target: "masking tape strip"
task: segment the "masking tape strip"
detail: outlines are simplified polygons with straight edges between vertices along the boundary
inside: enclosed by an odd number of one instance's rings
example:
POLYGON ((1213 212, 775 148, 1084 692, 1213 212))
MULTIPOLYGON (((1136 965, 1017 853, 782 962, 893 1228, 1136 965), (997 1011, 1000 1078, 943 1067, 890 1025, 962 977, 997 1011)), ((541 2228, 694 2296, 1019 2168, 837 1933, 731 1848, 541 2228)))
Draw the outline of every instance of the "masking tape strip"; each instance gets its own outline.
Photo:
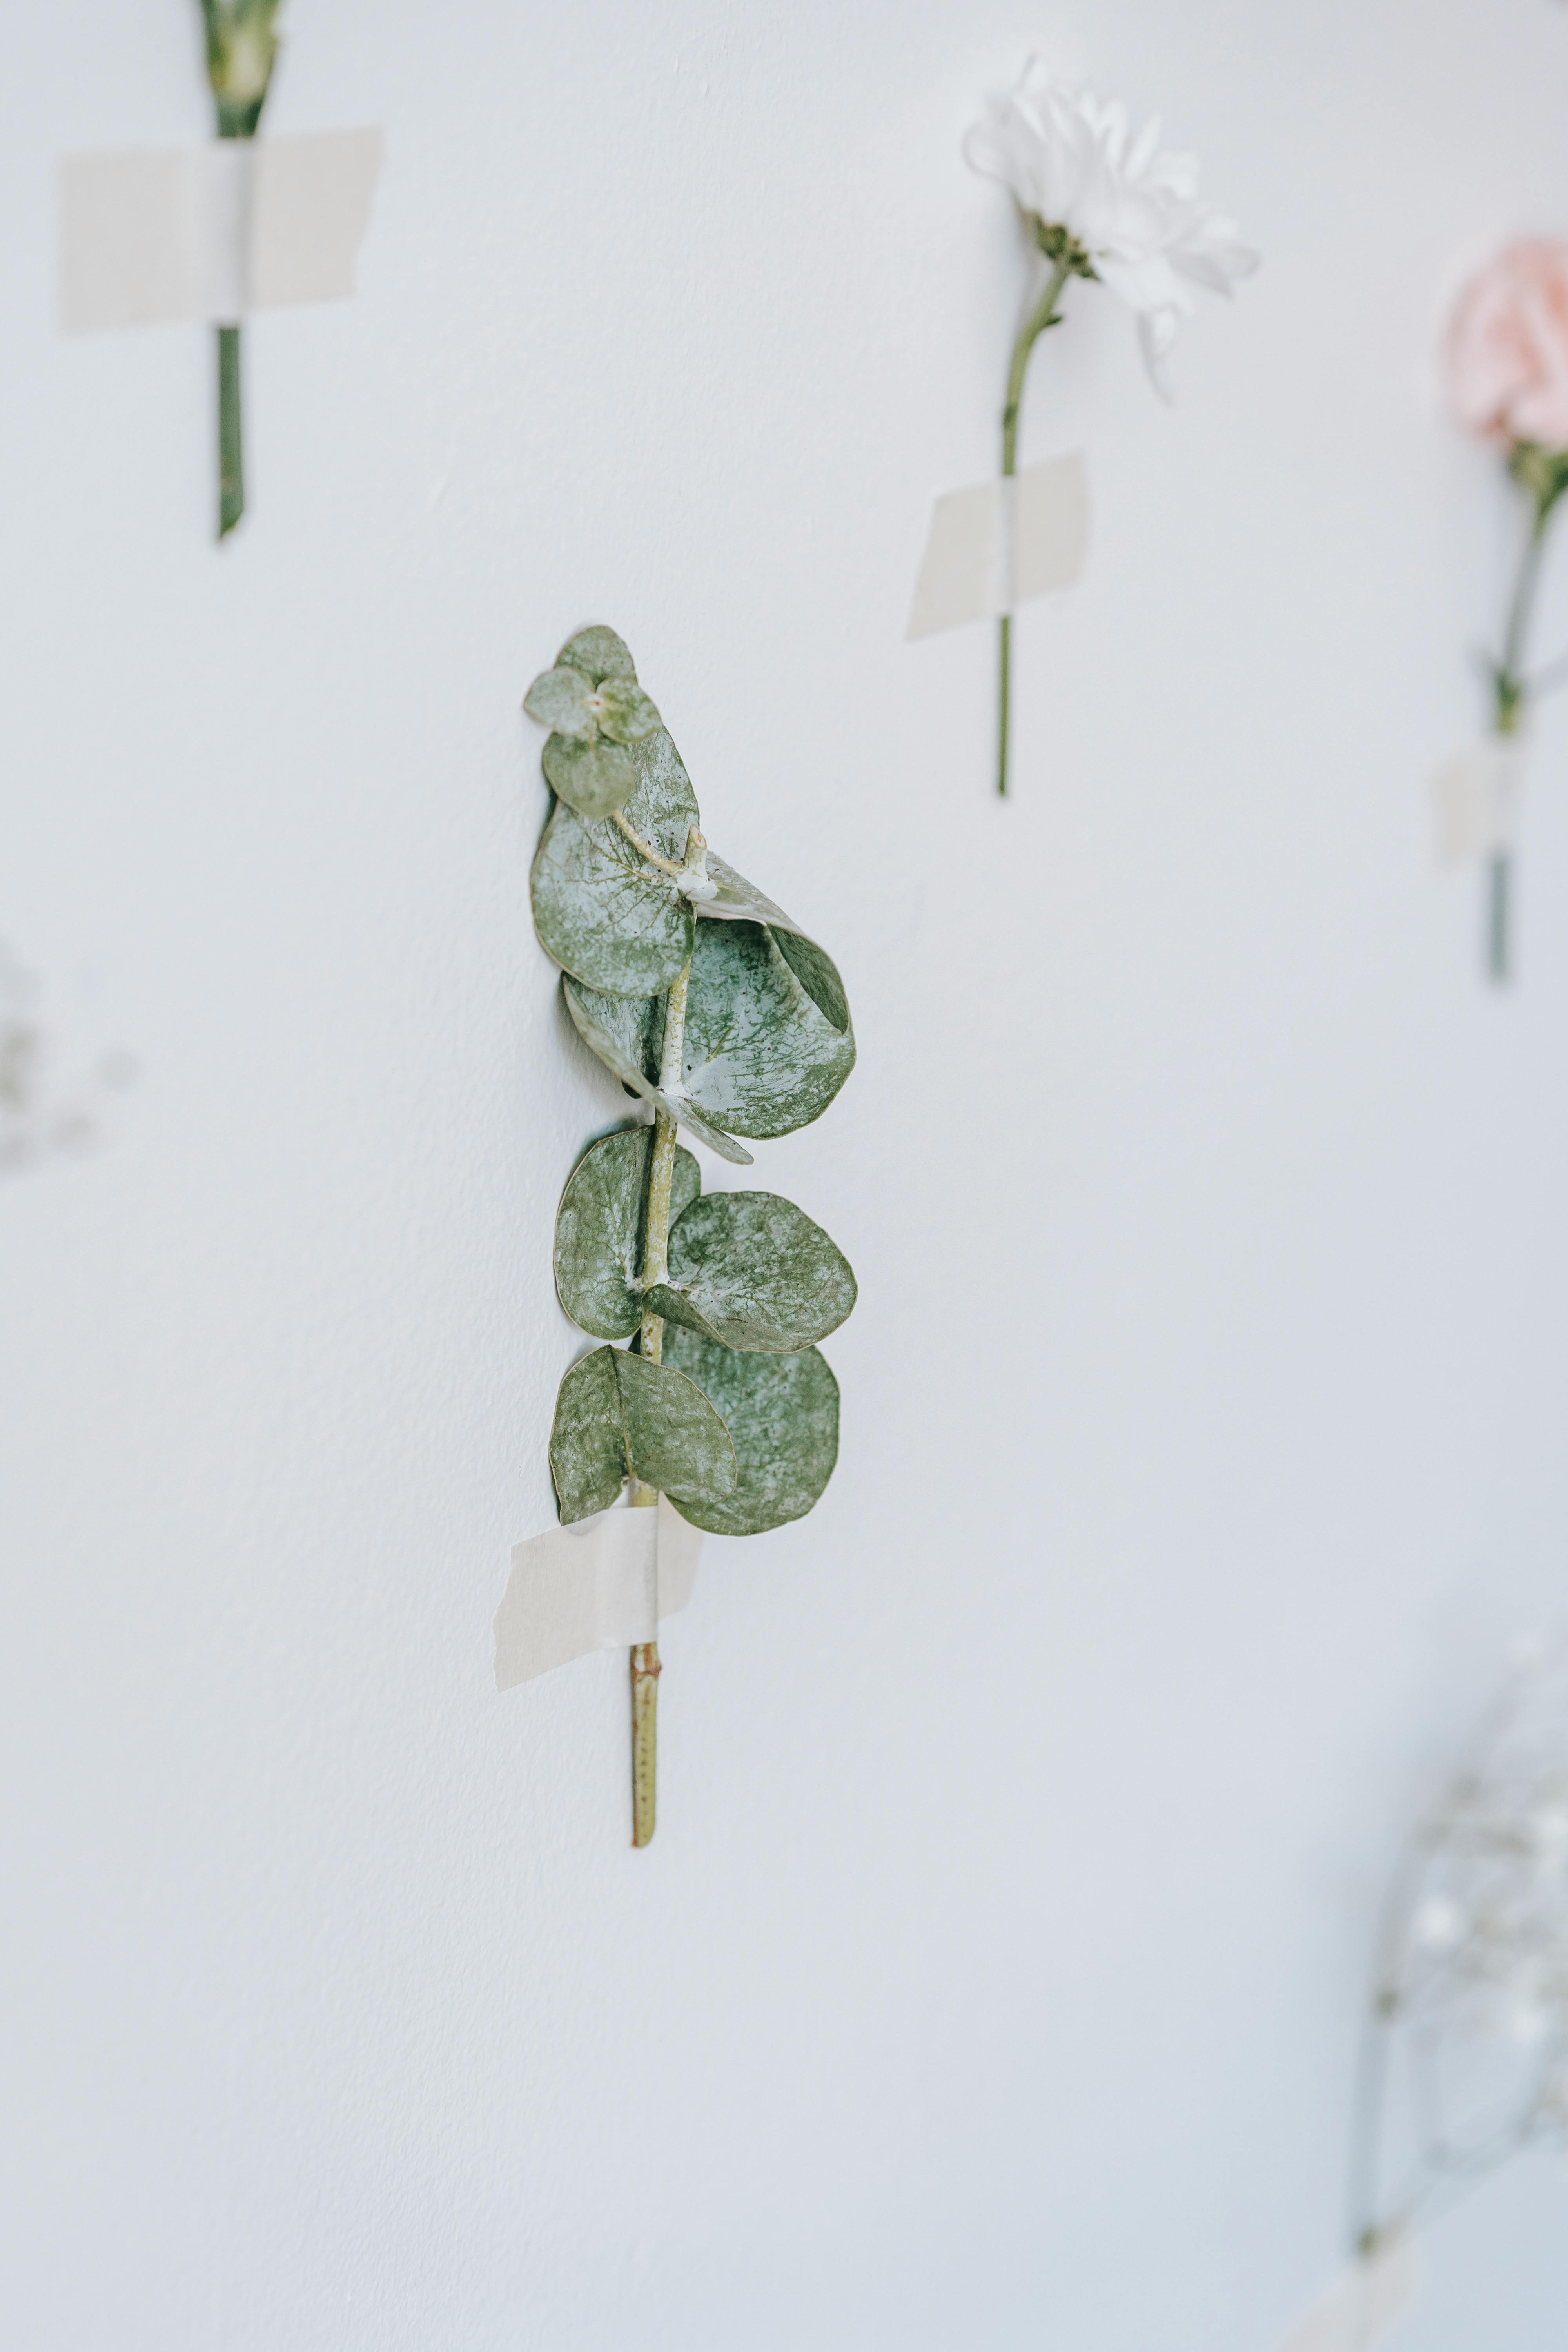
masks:
POLYGON ((659 1621, 685 1607, 691 1596, 701 1538, 661 1495, 657 1508, 616 1507, 525 1540, 513 1548, 511 1573, 495 1620, 497 1691, 505 1690, 599 1649, 626 1648, 656 1639, 659 1621))
POLYGON ((354 258, 368 221, 382 156, 382 132, 369 128, 265 140, 224 140, 195 148, 86 154, 62 158, 58 170, 58 309, 63 331, 78 333, 194 319, 231 324, 250 310, 349 297, 354 292, 354 258))
POLYGON ((978 619, 999 616, 1051 590, 1069 586, 1081 575, 1087 552, 1089 523, 1087 470, 1081 452, 1027 467, 1015 478, 994 480, 942 495, 935 502, 906 635, 906 642, 978 619))
POLYGON ((1439 866, 1453 866, 1506 846, 1513 837, 1523 776, 1523 746, 1518 739, 1490 739, 1479 742, 1445 762, 1431 778, 1436 856, 1439 866))
POLYGON ((1414 2234, 1405 2230, 1386 2237, 1372 2254, 1352 2263, 1288 2336, 1279 2352, 1366 2352, 1405 2314, 1415 2297, 1416 2273, 1414 2234))

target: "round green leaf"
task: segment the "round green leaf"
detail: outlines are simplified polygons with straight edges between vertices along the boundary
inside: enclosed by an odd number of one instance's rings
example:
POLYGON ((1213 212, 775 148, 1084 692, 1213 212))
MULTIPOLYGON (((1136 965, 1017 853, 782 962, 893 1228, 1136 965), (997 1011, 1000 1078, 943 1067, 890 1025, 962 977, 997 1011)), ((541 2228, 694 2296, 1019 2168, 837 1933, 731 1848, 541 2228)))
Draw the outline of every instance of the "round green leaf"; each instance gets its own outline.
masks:
POLYGON ((544 775, 561 800, 589 819, 606 818, 631 799, 640 782, 633 753, 620 743, 600 739, 580 740, 567 731, 552 732, 544 746, 542 762, 544 775))
MULTIPOLYGON (((613 995, 645 996, 664 992, 690 957, 695 923, 689 904, 678 894, 670 877, 651 867, 613 819, 589 819, 562 802, 546 825, 530 877, 533 914, 540 942, 558 964, 591 987, 613 995)), ((689 827, 698 822, 697 803, 683 765, 668 733, 661 730, 630 753, 641 779, 622 814, 637 835, 677 865, 684 858, 689 827)))
POLYGON ((664 1363, 689 1375, 721 1413, 734 1445, 739 1472, 732 1493, 690 1501, 673 1496, 690 1524, 715 1533, 742 1535, 761 1532, 803 1516, 819 1500, 836 1464, 838 1438, 838 1387, 831 1370, 816 1348, 784 1355, 737 1353, 686 1329, 666 1325, 664 1363))
POLYGON ((635 680, 636 670, 629 650, 615 631, 602 625, 594 625, 577 633, 560 649, 555 665, 577 669, 595 688, 607 678, 635 680))
POLYGON ((727 1426, 710 1401, 684 1371, 627 1351, 613 1350, 626 1435, 626 1455, 632 1475, 665 1493, 685 1512, 691 1507, 714 1507, 737 1486, 738 1459, 727 1426))
POLYGON ((596 722, 605 734, 619 744, 630 744, 643 740, 653 734, 661 725, 659 714, 649 696, 632 680, 606 677, 597 695, 596 722))
POLYGON ((535 678, 524 698, 523 709, 536 721, 566 736, 591 740, 596 730, 596 722, 589 708, 594 688, 578 670, 558 666, 535 678))
POLYGON ((847 1003, 837 971, 831 960, 783 909, 715 853, 708 853, 707 872, 716 887, 713 897, 698 904, 700 919, 765 923, 804 988, 836 1029, 846 1034, 850 1025, 847 1003))
POLYGON ((758 921, 778 929, 799 930, 793 919, 719 855, 710 849, 707 861, 708 875, 716 887, 715 896, 702 905, 703 915, 710 919, 758 921))
POLYGON ((698 1198, 696 1193, 669 1231, 669 1281, 648 1291, 646 1307, 735 1350, 791 1353, 809 1347, 843 1323, 856 1303, 856 1283, 850 1265, 826 1234, 791 1202, 766 1192, 729 1192, 698 1198))
POLYGON ((816 1119, 837 1094, 855 1062, 853 1031, 838 1029, 807 992, 766 926, 737 919, 697 924, 684 1039, 683 1090, 701 1113, 728 1132, 756 1139, 782 1135, 816 1119))
POLYGON ((562 1524, 571 1524, 615 1503, 627 1475, 623 1423, 612 1349, 600 1348, 571 1367, 560 1383, 548 1454, 562 1524))
POLYGON ((549 1456, 563 1525, 585 1517, 614 1504, 628 1475, 667 1493, 689 1517, 692 1509, 712 1507, 736 1486, 736 1455, 723 1420, 683 1372, 606 1346, 596 1349, 569 1369, 559 1388, 549 1456))
POLYGON ((775 944, 803 988, 833 1028, 841 1035, 848 1034, 851 1025, 847 998, 837 969, 826 952, 804 934, 771 926, 775 944))
POLYGON ((713 1126, 683 1098, 667 1097, 647 1075, 647 1068, 658 1066, 658 1040, 662 1036, 664 997, 640 1000, 611 997, 585 988, 563 975, 563 990, 572 1020, 589 1047, 628 1089, 673 1119, 732 1164, 752 1165, 752 1155, 725 1133, 713 1126))
MULTIPOLYGON (((607 1136, 588 1147, 568 1180, 558 1208, 554 1244, 554 1272, 557 1293, 563 1310, 584 1329, 602 1339, 627 1339, 638 1327, 643 1310, 640 1280, 645 1242, 647 1198, 654 1130, 645 1126, 607 1136)), ((700 1172, 691 1153, 678 1148, 671 1180, 671 1219, 678 1219, 700 1193, 700 1172)))

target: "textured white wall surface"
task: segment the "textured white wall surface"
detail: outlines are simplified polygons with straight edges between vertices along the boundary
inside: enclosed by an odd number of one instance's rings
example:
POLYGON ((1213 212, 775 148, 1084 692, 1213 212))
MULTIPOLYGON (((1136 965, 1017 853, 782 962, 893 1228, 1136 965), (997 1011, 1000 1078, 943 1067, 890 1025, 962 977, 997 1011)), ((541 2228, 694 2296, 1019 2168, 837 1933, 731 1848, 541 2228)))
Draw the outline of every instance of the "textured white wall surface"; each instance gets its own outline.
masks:
MULTIPOLYGON (((61 152, 205 135, 193 0, 16 8, 0 103, 0 563, 5 578, 0 936, 37 975, 62 1073, 97 1040, 139 1057, 103 1146, 3 1181, 0 2336, 21 2352, 706 2352, 1058 2346, 1078 2352, 1268 2352, 1338 2262, 1353 2038, 1384 1875, 1516 1633, 1557 1609, 1568 1580, 1568 800, 1563 717, 1545 715, 1523 852, 1520 985, 1482 987, 1478 885, 1431 868, 1424 777, 1480 718, 1468 648, 1495 625, 1510 545, 1496 467, 1445 421, 1431 355, 1464 268, 1516 228, 1568 232, 1568 16, 1542 0, 965 0, 293 2, 269 127, 384 126, 388 155, 353 303, 266 316, 247 335, 251 513, 233 544, 212 546, 212 355, 196 327, 63 341, 52 317, 53 165, 61 152), (692 770, 710 838, 839 955, 861 1063, 821 1124, 759 1151, 755 1180, 795 1197, 855 1260, 861 1303, 826 1349, 845 1389, 841 1466, 812 1518, 752 1543, 710 1542, 694 1604, 665 1637, 658 1839, 630 1852, 626 1661, 605 1654, 497 1699, 489 1633, 513 1541, 553 1521, 544 1446, 556 1381, 581 1342, 552 1299, 550 1224, 573 1156, 625 1103, 570 1036, 527 913, 527 865, 546 803, 522 689, 587 619, 624 631, 692 770), (1128 313, 1084 286, 1033 364, 1023 454, 1088 450, 1095 534, 1085 583, 1021 618, 1016 798, 991 796, 992 632, 901 642, 931 496, 990 472, 1021 257, 1005 200, 959 162, 963 127, 1030 49, 1164 118, 1267 266, 1183 333, 1173 411, 1144 383, 1128 313)), ((1568 2182, 1546 2162, 1511 2173, 1433 2239, 1410 2352, 1545 2352, 1563 2344, 1568 2182)), ((1568 628, 1568 560, 1541 642, 1568 628)))

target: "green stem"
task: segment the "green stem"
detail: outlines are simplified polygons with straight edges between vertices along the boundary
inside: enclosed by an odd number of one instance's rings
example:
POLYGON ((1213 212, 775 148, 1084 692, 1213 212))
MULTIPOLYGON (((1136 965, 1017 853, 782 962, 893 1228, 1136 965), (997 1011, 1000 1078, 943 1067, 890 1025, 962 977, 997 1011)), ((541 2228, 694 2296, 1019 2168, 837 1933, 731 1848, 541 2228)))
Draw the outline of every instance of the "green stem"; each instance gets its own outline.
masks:
MULTIPOLYGON (((1529 685, 1523 668, 1529 629, 1538 586, 1546 531, 1554 499, 1537 495, 1529 532, 1522 551, 1509 610, 1501 655, 1493 675, 1493 730, 1501 739, 1520 733, 1528 710, 1529 685)), ((1498 847, 1489 858, 1487 879, 1487 971, 1493 985, 1505 985, 1511 975, 1511 860, 1506 848, 1498 847)))
MULTIPOLYGON (((657 1680, 662 1669, 656 1641, 633 1646, 630 1654, 634 1847, 645 1847, 654 1836, 657 1814, 657 1680)), ((677 1144, 676 1122, 661 1111, 657 1115, 649 1169, 642 1279, 645 1290, 668 1280, 668 1254, 672 1181, 677 1144)), ((684 1031, 689 977, 689 964, 672 983, 667 998, 659 1085, 665 1094, 679 1090, 683 1072, 684 1031)), ((661 1361, 663 1318, 645 1312, 641 1322, 640 1353, 652 1363, 661 1361)), ((658 1490, 634 1478, 630 1496, 633 1507, 658 1507, 658 1490)))
POLYGON ((1494 849, 1489 862, 1487 893, 1487 964, 1489 979, 1496 985, 1505 985, 1510 978, 1510 902, 1511 860, 1507 849, 1494 849))
MULTIPOLYGON (((1068 260, 1055 262, 1042 296, 1024 323, 1015 341, 1009 367, 1003 416, 1002 478, 1014 478, 1016 471, 1016 451, 1020 409, 1028 360, 1039 334, 1057 320, 1055 306, 1072 268, 1068 260)), ((1011 614, 1001 615, 999 646, 998 794, 1005 796, 1008 781, 1011 688, 1011 614)))
POLYGON ((238 524, 244 510, 240 328, 237 325, 220 325, 217 329, 219 493, 218 536, 220 541, 238 524))

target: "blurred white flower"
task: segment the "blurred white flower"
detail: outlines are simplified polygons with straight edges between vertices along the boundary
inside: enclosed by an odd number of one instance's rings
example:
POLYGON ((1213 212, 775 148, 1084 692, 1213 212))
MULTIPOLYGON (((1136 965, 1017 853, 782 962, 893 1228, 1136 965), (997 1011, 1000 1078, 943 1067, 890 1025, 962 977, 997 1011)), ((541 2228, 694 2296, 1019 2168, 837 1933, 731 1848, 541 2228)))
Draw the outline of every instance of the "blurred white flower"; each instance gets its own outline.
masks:
POLYGON ((1559 1802, 1543 1807, 1535 1812, 1530 1824, 1534 1843, 1540 1852, 1558 1854, 1568 1846, 1568 1809, 1559 1802))
POLYGON ((1259 256, 1239 241, 1236 225, 1197 198, 1198 158, 1159 149, 1160 121, 1152 118, 1134 139, 1125 107, 1067 89, 1031 58, 1014 91, 988 100, 984 116, 963 138, 963 152, 972 168, 1007 185, 1048 255, 1075 247, 1078 274, 1099 278, 1137 313, 1143 355, 1155 388, 1167 399, 1173 396, 1165 363, 1184 314, 1192 310, 1194 285, 1224 294, 1258 266, 1259 256))
POLYGON ((1432 1896, 1420 1904, 1412 1919, 1412 1934, 1414 1941, 1429 1948, 1441 1949, 1452 1947, 1461 1939, 1466 1927, 1465 1914, 1450 1896, 1432 1896))

